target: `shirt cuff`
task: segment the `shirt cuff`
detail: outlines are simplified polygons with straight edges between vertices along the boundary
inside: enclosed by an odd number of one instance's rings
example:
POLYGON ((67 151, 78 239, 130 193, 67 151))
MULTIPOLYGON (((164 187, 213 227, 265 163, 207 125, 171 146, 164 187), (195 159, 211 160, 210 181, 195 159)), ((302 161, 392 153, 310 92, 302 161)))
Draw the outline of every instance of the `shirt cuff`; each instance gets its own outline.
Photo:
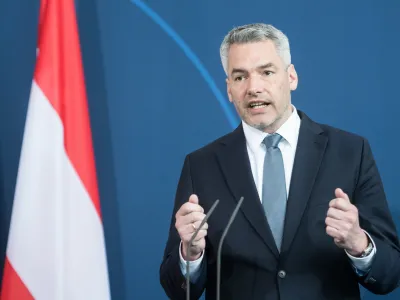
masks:
MULTIPOLYGON (((200 267, 203 260, 204 254, 204 249, 199 259, 193 261, 189 261, 189 272, 190 280, 191 282, 195 282, 201 274, 200 270, 201 271, 200 267)), ((186 261, 183 257, 181 251, 182 242, 180 242, 179 248, 180 264, 180 268, 183 275, 184 276, 186 276, 186 261)))
POLYGON ((345 250, 346 253, 349 258, 350 259, 357 274, 361 276, 365 275, 370 270, 372 263, 377 251, 376 248, 375 244, 373 240, 369 234, 365 231, 363 230, 366 234, 373 245, 373 249, 370 254, 364 257, 355 257, 351 255, 345 250))

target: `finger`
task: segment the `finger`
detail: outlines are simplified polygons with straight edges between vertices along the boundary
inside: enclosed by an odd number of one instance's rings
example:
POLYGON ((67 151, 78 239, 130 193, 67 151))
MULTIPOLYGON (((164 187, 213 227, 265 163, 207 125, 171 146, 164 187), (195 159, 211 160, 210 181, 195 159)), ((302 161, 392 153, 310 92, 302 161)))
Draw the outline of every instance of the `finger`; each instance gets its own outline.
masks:
POLYGON ((189 198, 188 202, 195 204, 198 204, 199 202, 198 196, 194 194, 192 194, 189 198))
POLYGON ((194 241, 198 241, 202 239, 206 236, 207 236, 207 230, 200 230, 196 236, 194 240, 194 241))
POLYGON ((329 205, 331 208, 335 208, 340 210, 343 211, 347 211, 351 210, 353 206, 348 200, 341 198, 336 198, 332 200, 331 200, 329 205))
POLYGON ((346 243, 341 239, 335 238, 334 239, 335 244, 343 248, 347 247, 346 246, 346 243))
POLYGON ((329 217, 337 220, 341 220, 345 219, 346 212, 342 210, 335 207, 332 207, 328 209, 327 213, 327 217, 329 217))
POLYGON ((176 215, 176 217, 180 216, 184 216, 189 214, 193 212, 199 212, 204 213, 204 210, 200 205, 189 202, 184 203, 177 212, 176 215))
POLYGON ((340 226, 340 221, 336 219, 330 218, 332 217, 327 217, 325 220, 325 224, 328 226, 335 228, 336 230, 340 230, 341 224, 340 226))
POLYGON ((200 252, 203 250, 204 250, 205 244, 205 240, 203 239, 199 239, 201 240, 193 241, 191 245, 193 247, 199 248, 200 252))
MULTIPOLYGON (((201 223, 201 221, 197 221, 197 222, 186 224, 185 227, 184 231, 182 231, 183 234, 192 233, 194 233, 199 227, 201 223)), ((208 224, 206 223, 202 226, 201 230, 207 230, 208 228, 208 224)))
MULTIPOLYGON (((207 231, 205 230, 200 230, 196 236, 194 240, 194 241, 198 241, 202 239, 207 235, 207 231)), ((186 234, 181 237, 182 240, 187 243, 192 239, 194 232, 192 232, 187 234, 186 234)))
POLYGON ((178 226, 177 225, 177 229, 178 233, 182 240, 188 241, 187 240, 192 236, 195 231, 194 226, 193 228, 193 223, 192 223, 184 225, 178 226))
POLYGON ((196 231, 198 227, 196 227, 194 223, 190 223, 186 225, 185 228, 185 232, 183 233, 188 234, 192 234, 196 231))
POLYGON ((339 239, 337 240, 341 241, 341 237, 339 232, 336 228, 329 226, 327 226, 326 229, 326 233, 330 236, 335 239, 339 239))
POLYGON ((345 193, 344 192, 342 189, 338 188, 336 189, 335 190, 335 196, 338 198, 342 198, 348 201, 349 203, 350 201, 350 200, 347 194, 345 193))
MULTIPOLYGON (((205 215, 201 213, 197 212, 195 212, 188 215, 178 217, 175 223, 175 227, 181 237, 186 234, 189 234, 195 232, 198 227, 199 227, 202 220, 204 219, 205 215)), ((208 229, 208 225, 206 225, 207 227, 208 229)))
POLYGON ((335 239, 337 239, 336 243, 340 243, 344 245, 349 241, 349 234, 348 230, 344 230, 338 229, 332 226, 327 226, 326 229, 327 234, 334 238, 335 239))
MULTIPOLYGON (((196 229, 200 227, 202 220, 201 221, 197 221, 193 223, 193 224, 196 229)), ((202 230, 207 230, 208 228, 208 224, 206 221, 202 226, 202 230)))
POLYGON ((332 227, 336 229, 342 237, 348 232, 349 232, 351 228, 351 224, 345 221, 341 220, 334 219, 329 217, 327 217, 325 221, 326 225, 332 227))
POLYGON ((200 212, 193 212, 191 213, 186 215, 179 218, 179 223, 183 225, 186 225, 191 223, 195 223, 199 221, 200 222, 205 218, 205 214, 200 212))

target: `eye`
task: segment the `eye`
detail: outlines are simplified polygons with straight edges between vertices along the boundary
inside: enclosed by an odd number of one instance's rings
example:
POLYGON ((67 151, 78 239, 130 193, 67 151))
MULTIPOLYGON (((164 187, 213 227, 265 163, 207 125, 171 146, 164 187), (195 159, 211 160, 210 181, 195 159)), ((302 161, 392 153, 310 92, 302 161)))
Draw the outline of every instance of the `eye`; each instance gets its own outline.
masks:
POLYGON ((245 78, 245 76, 241 75, 242 76, 238 76, 234 77, 234 81, 243 81, 245 78))
POLYGON ((264 73, 264 75, 269 76, 273 74, 274 74, 274 72, 267 70, 265 70, 264 73))

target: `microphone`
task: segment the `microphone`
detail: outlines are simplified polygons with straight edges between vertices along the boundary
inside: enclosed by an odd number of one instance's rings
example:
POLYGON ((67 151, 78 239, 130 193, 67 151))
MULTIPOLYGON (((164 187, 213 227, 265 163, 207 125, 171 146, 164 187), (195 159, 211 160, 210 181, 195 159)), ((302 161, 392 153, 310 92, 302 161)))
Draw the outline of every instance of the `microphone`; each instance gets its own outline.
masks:
POLYGON ((220 286, 221 266, 221 252, 223 243, 226 236, 230 227, 233 222, 244 199, 244 197, 241 197, 234 210, 223 233, 219 243, 217 255, 217 282, 216 287, 217 291, 216 298, 218 300, 220 300, 220 286))
MULTIPOLYGON (((217 199, 212 206, 200 224, 200 226, 196 229, 189 242, 188 248, 187 251, 187 256, 190 257, 190 251, 192 244, 198 233, 201 229, 202 227, 207 221, 215 209, 219 202, 219 199, 217 199)), ((186 300, 190 300, 190 285, 189 266, 189 262, 187 259, 186 264, 186 300)))

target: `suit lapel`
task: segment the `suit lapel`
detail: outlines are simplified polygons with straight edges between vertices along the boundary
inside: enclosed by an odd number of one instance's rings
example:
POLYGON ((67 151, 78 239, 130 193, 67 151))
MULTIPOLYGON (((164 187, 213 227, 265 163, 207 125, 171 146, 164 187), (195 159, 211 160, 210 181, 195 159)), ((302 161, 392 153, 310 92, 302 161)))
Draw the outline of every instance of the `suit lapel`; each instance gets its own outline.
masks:
POLYGON ((284 253, 289 249, 298 228, 308 201, 324 154, 328 139, 323 133, 322 129, 317 124, 313 122, 303 113, 299 111, 299 114, 302 119, 300 129, 294 164, 292 173, 285 220, 285 225, 283 237, 283 242, 281 252, 284 253))
POLYGON ((241 210, 251 225, 276 257, 278 257, 279 253, 268 225, 254 181, 247 151, 245 139, 242 126, 239 126, 234 132, 221 141, 222 144, 217 153, 218 160, 229 187, 237 202, 243 195, 244 199, 241 210))

